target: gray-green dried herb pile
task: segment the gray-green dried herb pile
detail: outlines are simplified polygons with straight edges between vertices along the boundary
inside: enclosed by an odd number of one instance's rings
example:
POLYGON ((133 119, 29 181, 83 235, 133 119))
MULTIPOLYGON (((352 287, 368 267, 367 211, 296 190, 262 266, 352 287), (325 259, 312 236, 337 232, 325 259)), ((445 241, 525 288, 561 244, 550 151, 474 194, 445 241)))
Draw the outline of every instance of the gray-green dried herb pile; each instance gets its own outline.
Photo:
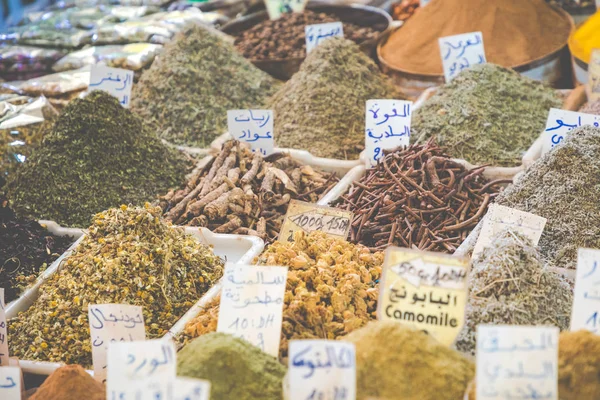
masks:
POLYGON ((269 108, 274 110, 275 118, 274 122, 275 140, 279 147, 304 149, 317 156, 340 159, 356 159, 364 147, 365 104, 368 99, 400 98, 390 80, 382 74, 376 64, 363 53, 355 43, 345 39, 333 38, 324 42, 309 54, 297 73, 270 99, 269 108))
POLYGON ((458 350, 475 355, 476 343, 476 327, 480 324, 545 325, 557 326, 562 330, 568 330, 573 297, 571 286, 562 276, 551 271, 544 267, 539 252, 529 239, 511 230, 505 230, 495 236, 490 247, 486 248, 472 263, 469 279, 470 298, 466 308, 466 323, 455 344, 458 350))
POLYGON ((548 219, 539 243, 540 251, 545 263, 553 267, 576 269, 578 248, 600 248, 600 129, 587 126, 571 131, 561 145, 557 146, 528 168, 525 173, 515 184, 511 185, 497 197, 495 203, 529 212, 548 219))
POLYGON ((103 92, 95 91, 85 98, 75 100, 66 108, 46 135, 43 142, 6 185, 16 213, 39 219, 49 219, 68 226, 87 227, 93 215, 100 211, 126 203, 141 205, 173 187, 178 187, 184 179, 188 164, 181 154, 163 144, 158 137, 145 126, 140 118, 120 105, 117 99, 103 92))
POLYGON ((420 108, 414 112, 412 120, 412 140, 422 144, 431 137, 435 137, 440 145, 446 147, 450 156, 466 160, 475 165, 487 164, 507 167, 520 165, 524 153, 544 129, 549 108, 560 108, 561 100, 554 90, 515 72, 492 64, 476 65, 463 73, 445 85, 420 108))
POLYGON ((23 359, 80 364, 86 367, 92 365, 90 335, 88 317, 88 305, 117 303, 142 306, 147 338, 158 338, 163 336, 186 311, 223 275, 223 262, 210 248, 160 218, 161 209, 147 204, 143 208, 122 206, 97 214, 85 238, 65 260, 60 269, 41 286, 39 297, 30 308, 9 321, 10 343, 11 354, 23 359))
POLYGON ((213 139, 227 131, 227 110, 251 108, 264 108, 265 100, 274 93, 278 85, 274 79, 254 66, 247 60, 229 43, 221 37, 199 26, 193 26, 180 33, 175 40, 168 44, 149 69, 144 72, 132 91, 132 109, 156 125, 161 137, 175 144, 208 147, 213 139))

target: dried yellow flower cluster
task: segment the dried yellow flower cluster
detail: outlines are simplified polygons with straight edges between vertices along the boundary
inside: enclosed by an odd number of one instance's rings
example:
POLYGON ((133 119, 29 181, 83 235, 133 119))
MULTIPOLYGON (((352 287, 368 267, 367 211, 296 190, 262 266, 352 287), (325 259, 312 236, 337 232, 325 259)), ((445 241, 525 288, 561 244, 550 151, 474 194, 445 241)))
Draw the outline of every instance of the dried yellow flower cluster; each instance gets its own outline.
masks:
POLYGON ((50 361, 91 366, 91 347, 88 318, 88 304, 118 303, 142 306, 148 339, 160 337, 223 275, 223 261, 213 254, 212 250, 181 230, 160 219, 161 209, 146 204, 145 208, 135 208, 123 206, 97 214, 85 238, 54 275, 41 286, 39 299, 27 310, 9 322, 11 354, 21 359, 50 361))
MULTIPOLYGON (((285 362, 288 349, 288 341, 294 339, 335 339, 365 325, 368 321, 376 319, 376 310, 378 295, 378 281, 382 273, 383 252, 372 253, 364 246, 352 244, 343 240, 330 238, 321 232, 314 232, 308 235, 302 232, 295 232, 293 242, 274 242, 256 261, 258 265, 289 266, 283 313, 283 321, 280 350, 280 359, 285 362)), ((184 339, 192 338, 216 330, 218 317, 219 297, 208 304, 199 315, 186 326, 184 339)))

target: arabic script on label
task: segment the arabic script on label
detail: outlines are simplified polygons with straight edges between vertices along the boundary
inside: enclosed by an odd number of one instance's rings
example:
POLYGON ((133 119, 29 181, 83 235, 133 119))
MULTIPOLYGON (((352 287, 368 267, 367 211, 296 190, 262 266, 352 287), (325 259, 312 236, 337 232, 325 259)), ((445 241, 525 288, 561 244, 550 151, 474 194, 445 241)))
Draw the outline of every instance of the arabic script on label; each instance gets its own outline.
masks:
POLYGON ((0 366, 9 366, 9 358, 8 335, 7 324, 4 299, 4 289, 0 287, 0 366))
POLYGON ((542 154, 546 153, 554 147, 562 142, 567 135, 574 129, 587 125, 596 127, 600 127, 600 116, 596 115, 551 108, 548 117, 545 129, 543 135, 543 141, 542 154))
POLYGON ((292 241, 294 232, 301 230, 308 233, 315 231, 321 231, 330 236, 336 238, 346 239, 352 222, 353 216, 352 212, 295 200, 291 200, 283 223, 280 232, 278 240, 283 242, 292 241))
POLYGON ((133 84, 133 71, 123 69, 107 67, 103 65, 92 65, 91 70, 89 88, 91 90, 101 90, 110 94, 118 99, 122 106, 128 108, 131 100, 131 92, 133 84))
POLYGON ((449 82, 454 78, 462 71, 469 68, 474 65, 486 63, 486 59, 483 41, 483 37, 480 31, 439 38, 439 44, 446 83, 449 82))
POLYGON ((21 371, 19 367, 14 367, 4 366, 0 368, 0 399, 5 400, 21 400, 21 371))
POLYGON ((376 165, 378 160, 383 156, 383 150, 393 149, 399 146, 409 146, 411 123, 411 116, 412 102, 400 100, 382 99, 373 99, 366 102, 365 137, 365 150, 367 158, 367 167, 376 165))
POLYGON ((591 53, 590 61, 588 65, 588 83, 586 88, 586 92, 588 97, 588 102, 594 102, 600 100, 600 49, 593 49, 591 53))
POLYGON ((340 22, 332 22, 330 23, 308 25, 305 26, 306 51, 307 53, 311 52, 314 48, 324 41, 330 38, 335 37, 344 37, 343 28, 343 24, 340 22))
POLYGON ((259 152, 264 156, 268 156, 274 152, 273 128, 273 114, 272 110, 230 110, 227 112, 228 130, 231 136, 236 140, 250 144, 253 151, 259 152))
POLYGON ((578 261, 576 273, 576 279, 573 306, 571 321, 571 331, 584 329, 592 332, 596 334, 600 334, 600 250, 580 248, 578 251, 578 261))

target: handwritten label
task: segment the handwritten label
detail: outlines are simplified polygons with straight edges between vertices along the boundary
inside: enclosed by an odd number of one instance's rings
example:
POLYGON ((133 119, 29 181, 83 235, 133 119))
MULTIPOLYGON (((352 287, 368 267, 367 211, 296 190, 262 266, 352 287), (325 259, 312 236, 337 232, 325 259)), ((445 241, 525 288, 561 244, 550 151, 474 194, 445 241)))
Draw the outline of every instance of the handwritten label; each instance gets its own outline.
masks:
POLYGON ((483 225, 474 248, 472 256, 474 258, 482 252, 484 248, 490 245, 493 238, 503 230, 508 229, 514 230, 518 232, 532 240, 533 244, 537 245, 543 232, 547 219, 533 214, 508 207, 495 204, 490 205, 483 221, 483 225))
POLYGON ((576 128, 587 125, 598 127, 600 126, 600 116, 596 115, 551 108, 548 117, 545 129, 543 133, 544 141, 543 139, 542 154, 544 154, 563 141, 570 131, 576 128))
POLYGON ((380 320, 392 320, 427 332, 442 344, 449 346, 454 342, 464 323, 464 312, 467 301, 467 285, 468 259, 443 254, 390 247, 386 252, 377 313, 380 320))
POLYGON ((230 110, 227 112, 228 130, 231 136, 237 140, 242 142, 249 143, 253 151, 259 152, 264 156, 268 156, 274 152, 273 128, 273 114, 272 110, 230 110))
POLYGON ((123 69, 107 67, 103 65, 92 65, 91 70, 89 88, 91 90, 101 90, 110 94, 118 99, 122 106, 128 108, 131 100, 131 92, 133 84, 133 71, 123 69))
POLYGON ((88 306, 88 315, 92 345, 92 355, 95 379, 101 382, 106 381, 107 357, 107 351, 109 343, 114 342, 131 342, 141 340, 145 340, 145 328, 141 306, 137 306, 121 304, 100 304, 88 306))
POLYGON ((431 0, 420 0, 420 7, 423 7, 427 5, 431 0))
POLYGON ((176 375, 176 351, 174 343, 170 340, 164 339, 130 342, 113 342, 108 345, 107 398, 119 399, 130 396, 131 382, 152 380, 167 379, 174 379, 176 375))
POLYGON ((189 378, 177 377, 174 381, 174 394, 175 400, 209 400, 211 386, 209 381, 189 378))
POLYGON ((586 89, 587 96, 589 102, 594 102, 600 100, 600 49, 593 49, 591 53, 590 61, 588 65, 588 83, 586 89))
POLYGON ((343 28, 342 22, 331 22, 327 23, 308 25, 305 26, 306 52, 309 53, 317 46, 325 40, 334 37, 344 37, 343 28))
POLYGON ((571 331, 584 329, 592 332, 596 334, 600 334, 600 250, 579 248, 578 253, 578 263, 576 273, 575 289, 571 321, 571 331))
POLYGON ((161 376, 132 381, 127 383, 127 387, 119 392, 118 400, 138 400, 143 399, 166 400, 209 400, 210 394, 210 382, 202 380, 187 378, 167 378, 161 376))
POLYGON ((412 102, 400 100, 378 100, 374 99, 366 101, 365 138, 365 144, 367 159, 367 167, 376 165, 378 160, 383 156, 383 150, 391 149, 401 146, 408 146, 410 138, 411 116, 412 102))
POLYGON ((478 399, 502 400, 509 399, 537 399, 558 400, 558 339, 559 329, 554 327, 505 326, 480 325, 477 328, 476 395, 478 399))
POLYGON ((469 68, 474 65, 487 63, 484 49, 482 32, 471 32, 457 35, 439 38, 439 44, 442 60, 445 78, 446 82, 450 82, 454 78, 462 71, 469 68))
POLYGON ((21 400, 21 371, 19 367, 12 367, 4 366, 0 368, 0 399, 5 400, 21 400))
POLYGON ((329 236, 346 240, 353 217, 352 212, 295 200, 291 200, 289 204, 287 212, 279 234, 278 240, 282 242, 292 242, 294 232, 301 230, 305 232, 321 231, 329 236))
POLYGON ((278 357, 282 322, 282 315, 287 276, 287 267, 265 266, 252 266, 227 263, 225 267, 222 292, 220 304, 217 331, 227 333, 241 338, 258 347, 263 351, 275 357, 278 357))
POLYGON ((0 366, 9 366, 9 357, 8 336, 8 332, 6 316, 4 298, 4 289, 0 287, 0 366))
POLYGON ((356 374, 355 347, 353 343, 329 340, 291 340, 289 344, 289 364, 290 400, 306 400, 311 399, 318 400, 356 400, 356 374))
POLYGON ((265 0, 267 11, 270 19, 275 20, 280 18, 282 14, 292 13, 294 12, 298 13, 303 11, 305 7, 308 0, 265 0))

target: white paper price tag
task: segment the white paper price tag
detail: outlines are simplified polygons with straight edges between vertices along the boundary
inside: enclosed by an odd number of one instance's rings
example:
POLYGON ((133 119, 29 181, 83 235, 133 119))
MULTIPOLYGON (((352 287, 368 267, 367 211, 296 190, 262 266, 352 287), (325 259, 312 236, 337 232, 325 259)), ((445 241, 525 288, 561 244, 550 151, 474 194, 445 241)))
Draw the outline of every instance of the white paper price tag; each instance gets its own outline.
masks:
POLYGON ((145 340, 145 328, 141 306, 137 306, 122 304, 99 304, 99 305, 88 305, 88 318, 90 326, 90 332, 92 344, 92 355, 94 371, 94 378, 103 383, 106 379, 107 357, 107 351, 109 343, 114 342, 129 342, 145 340))
POLYGON ((9 366, 9 358, 8 335, 7 322, 6 318, 4 298, 4 289, 0 287, 0 366, 9 366))
POLYGON ((305 26, 306 52, 309 53, 317 46, 325 40, 334 37, 344 37, 343 28, 342 22, 333 22, 329 23, 318 24, 308 25, 305 26))
POLYGON ((110 94, 118 99, 122 106, 128 108, 131 100, 131 92, 133 84, 133 71, 123 69, 107 67, 103 65, 92 65, 91 70, 89 88, 91 90, 101 90, 110 94))
POLYGON ((489 208, 483 220, 483 225, 472 254, 473 258, 480 254, 483 249, 491 244, 493 237, 497 234, 506 229, 512 229, 522 234, 532 240, 534 245, 537 245, 543 232, 547 219, 533 214, 508 207, 492 204, 489 208))
POLYGON ((354 344, 346 342, 329 340, 292 340, 289 344, 289 368, 290 400, 305 400, 309 399, 334 400, 356 400, 356 372, 355 349, 354 344))
POLYGON ((210 381, 179 377, 174 379, 174 400, 209 400, 210 394, 210 381))
POLYGON ((537 399, 558 400, 558 339, 559 329, 554 327, 505 326, 478 325, 477 331, 476 384, 477 399, 503 400, 508 399, 537 399))
POLYGON ((259 152, 264 156, 268 156, 274 152, 273 128, 273 114, 272 110, 230 110, 227 112, 228 130, 231 136, 236 140, 250 144, 253 151, 259 152))
MULTIPOLYGON (((127 383, 126 387, 118 391, 119 397, 115 397, 115 400, 144 400, 148 399, 157 400, 209 400, 210 396, 210 382, 202 380, 187 378, 169 378, 161 376, 132 381, 127 383)), ((110 400, 114 397, 108 397, 110 400)))
POLYGON ((0 368, 0 399, 5 400, 21 400, 21 371, 19 367, 12 367, 4 366, 0 368))
POLYGON ((420 0, 420 7, 423 7, 427 5, 431 0, 420 0))
POLYGON ((173 341, 166 339, 130 342, 113 342, 108 345, 107 397, 117 399, 126 398, 132 387, 131 382, 163 379, 168 381, 176 377, 176 351, 173 341))
POLYGON ((566 136, 574 129, 586 125, 597 127, 600 127, 600 116, 596 115, 563 110, 554 108, 550 108, 545 130, 543 133, 543 139, 542 154, 544 154, 563 141, 566 136))
POLYGON ((378 160, 383 156, 383 150, 392 149, 399 146, 407 146, 410 140, 411 116, 412 102, 408 101, 387 99, 373 99, 366 102, 365 135, 365 145, 367 160, 367 167, 376 165, 378 160))
POLYGON ((265 0, 266 8, 270 19, 273 20, 280 18, 282 14, 297 12, 302 12, 304 9, 308 0, 265 0))
POLYGON ((481 32, 472 32, 439 38, 439 44, 442 60, 445 78, 446 82, 450 82, 454 78, 463 70, 467 69, 474 65, 486 63, 486 59, 483 41, 483 37, 481 32))
POLYGON ((600 334, 600 250, 579 248, 578 253, 578 259, 573 307, 571 319, 571 331, 575 331, 583 329, 590 331, 596 334, 600 334))
POLYGON ((217 331, 230 334, 241 338, 258 347, 265 352, 275 357, 278 357, 282 322, 282 315, 287 276, 287 267, 269 266, 256 266, 233 264, 228 263, 225 267, 219 313, 217 331))

